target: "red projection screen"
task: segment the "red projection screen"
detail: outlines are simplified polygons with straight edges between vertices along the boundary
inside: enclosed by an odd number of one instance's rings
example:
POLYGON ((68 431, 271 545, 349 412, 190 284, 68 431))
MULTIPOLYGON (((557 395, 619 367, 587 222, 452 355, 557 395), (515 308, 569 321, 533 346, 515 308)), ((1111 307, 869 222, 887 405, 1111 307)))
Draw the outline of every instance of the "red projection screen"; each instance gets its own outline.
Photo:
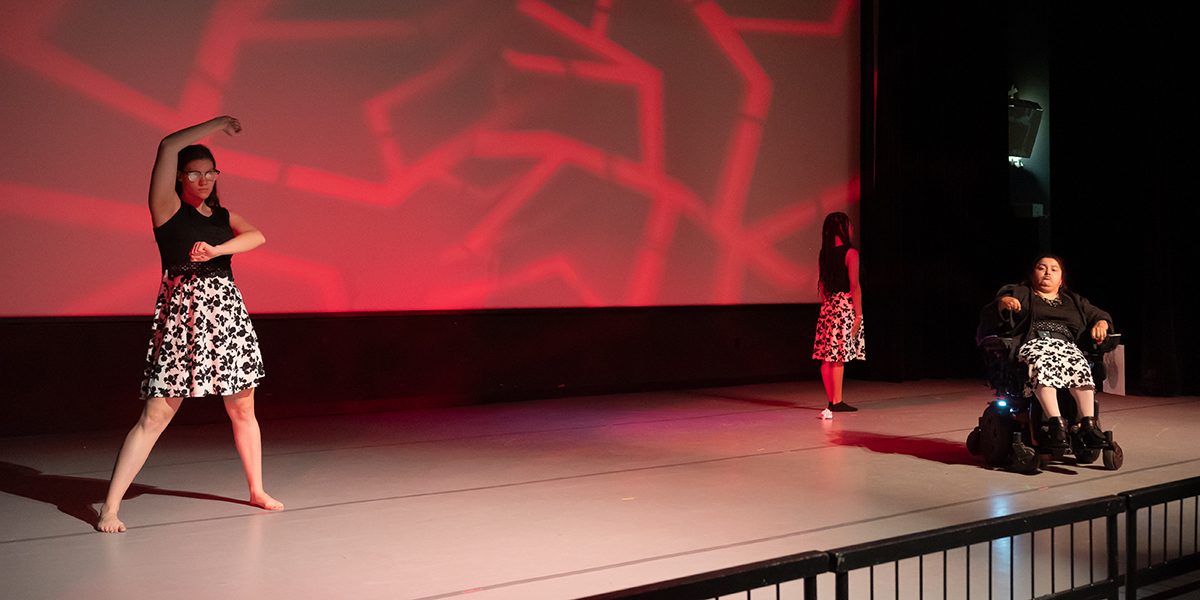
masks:
POLYGON ((234 258, 234 271, 252 313, 269 313, 816 302, 816 262, 821 220, 828 211, 858 212, 859 40, 857 4, 840 0, 530 0, 328 1, 246 0, 135 2, 0 0, 0 84, 3 88, 0 176, 0 316, 149 315, 161 275, 145 200, 156 144, 167 133, 219 114, 234 114, 246 128, 241 136, 207 138, 218 160, 222 202, 265 232, 267 245, 234 258))

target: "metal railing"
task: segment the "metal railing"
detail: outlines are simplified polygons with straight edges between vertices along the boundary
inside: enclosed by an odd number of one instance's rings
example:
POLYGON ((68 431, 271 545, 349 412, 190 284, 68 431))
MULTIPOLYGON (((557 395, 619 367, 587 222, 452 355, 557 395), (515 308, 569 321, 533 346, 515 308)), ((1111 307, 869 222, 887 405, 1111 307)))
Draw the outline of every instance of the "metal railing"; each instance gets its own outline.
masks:
MULTIPOLYGON (((1167 580, 1185 574, 1200 571, 1200 552, 1198 548, 1200 537, 1200 477, 1143 488, 1119 494, 1126 502, 1125 525, 1126 565, 1125 570, 1125 600, 1138 600, 1138 587, 1167 580), (1156 513, 1161 524, 1161 531, 1156 525, 1156 513), (1173 533, 1170 525, 1175 525, 1173 533)), ((1155 596, 1170 597, 1178 593, 1200 589, 1194 583, 1155 596)))
POLYGON ((1116 495, 958 525, 831 550, 831 569, 835 574, 835 599, 846 600, 852 597, 979 598, 1117 598, 1119 588, 1117 518, 1124 510, 1124 500, 1116 495), (972 547, 986 543, 986 560, 971 558, 972 547), (916 576, 901 577, 906 559, 915 559, 917 564, 907 564, 907 572, 916 576), (1097 544, 1096 521, 1102 521, 1102 539, 1097 544), (1101 575, 1096 570, 1098 553, 1104 566, 1101 575), (1086 535, 1077 535, 1078 525, 1086 525, 1086 535), (1066 535, 1056 535, 1061 527, 1068 527, 1066 535), (892 578, 878 576, 885 570, 892 574, 892 578), (857 585, 852 585, 851 575, 857 573, 857 585), (1081 554, 1086 560, 1086 568, 1080 565, 1081 554), (959 571, 963 577, 955 577, 952 571, 959 571), (928 586, 927 579, 936 581, 928 586))
MULTIPOLYGON (((817 600, 818 576, 832 577, 835 600, 890 598, 942 599, 957 598, 1030 598, 1062 600, 1115 599, 1138 600, 1139 589, 1200 570, 1200 476, 1070 504, 967 523, 825 551, 813 551, 589 597, 584 600, 672 600, 737 599, 817 600), (1124 535, 1124 562, 1120 539, 1124 535)), ((1159 600, 1200 589, 1195 578, 1140 600, 1159 600)))

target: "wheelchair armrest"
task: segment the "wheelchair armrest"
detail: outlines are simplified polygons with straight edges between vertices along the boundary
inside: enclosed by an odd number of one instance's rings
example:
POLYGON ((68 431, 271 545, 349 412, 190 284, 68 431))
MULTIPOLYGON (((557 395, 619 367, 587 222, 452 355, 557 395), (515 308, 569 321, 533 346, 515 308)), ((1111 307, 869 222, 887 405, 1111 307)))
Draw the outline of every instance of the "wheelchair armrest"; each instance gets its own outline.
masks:
POLYGON ((1121 333, 1114 333, 1112 334, 1108 334, 1104 341, 1098 344, 1095 344, 1091 352, 1097 355, 1102 355, 1116 348, 1121 342, 1121 333))
POLYGON ((1007 352, 1011 350, 1015 342, 1015 338, 1011 337, 1004 337, 996 335, 988 335, 981 339, 978 344, 980 348, 986 352, 1007 352))

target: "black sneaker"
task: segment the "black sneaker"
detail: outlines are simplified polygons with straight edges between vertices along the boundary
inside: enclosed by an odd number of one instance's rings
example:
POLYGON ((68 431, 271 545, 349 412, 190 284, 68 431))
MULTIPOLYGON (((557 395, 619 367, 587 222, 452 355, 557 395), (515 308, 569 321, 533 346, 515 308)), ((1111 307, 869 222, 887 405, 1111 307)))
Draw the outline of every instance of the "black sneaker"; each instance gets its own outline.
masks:
POLYGON ((1107 438, 1101 429, 1095 417, 1083 417, 1075 428, 1075 432, 1078 442, 1087 448, 1102 448, 1108 445, 1107 438))
POLYGON ((838 403, 828 403, 827 409, 833 412, 855 412, 859 410, 857 408, 850 405, 843 401, 838 403))

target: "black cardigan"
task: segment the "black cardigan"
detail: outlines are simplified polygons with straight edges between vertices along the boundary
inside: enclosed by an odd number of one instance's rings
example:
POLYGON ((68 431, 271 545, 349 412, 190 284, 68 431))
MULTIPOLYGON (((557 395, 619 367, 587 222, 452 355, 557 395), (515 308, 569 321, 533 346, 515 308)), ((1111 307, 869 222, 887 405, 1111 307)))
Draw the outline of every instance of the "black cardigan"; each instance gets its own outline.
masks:
MULTIPOLYGON (((998 291, 994 300, 982 309, 976 339, 978 344, 987 335, 998 335, 1004 337, 1019 337, 1017 348, 1028 340, 1031 334, 1031 303, 1033 296, 1033 291, 1027 283, 1017 283, 1004 286, 998 291), (1021 303, 1022 310, 1018 313, 1002 309, 1000 305, 1000 298, 1011 295, 1021 303)), ((1085 298, 1069 290, 1062 289, 1059 293, 1070 297, 1079 311, 1085 327, 1078 333, 1075 343, 1082 348, 1087 341, 1091 339, 1091 330, 1097 322, 1103 320, 1109 322, 1110 332, 1113 328, 1112 318, 1108 313, 1094 306, 1085 298)))

